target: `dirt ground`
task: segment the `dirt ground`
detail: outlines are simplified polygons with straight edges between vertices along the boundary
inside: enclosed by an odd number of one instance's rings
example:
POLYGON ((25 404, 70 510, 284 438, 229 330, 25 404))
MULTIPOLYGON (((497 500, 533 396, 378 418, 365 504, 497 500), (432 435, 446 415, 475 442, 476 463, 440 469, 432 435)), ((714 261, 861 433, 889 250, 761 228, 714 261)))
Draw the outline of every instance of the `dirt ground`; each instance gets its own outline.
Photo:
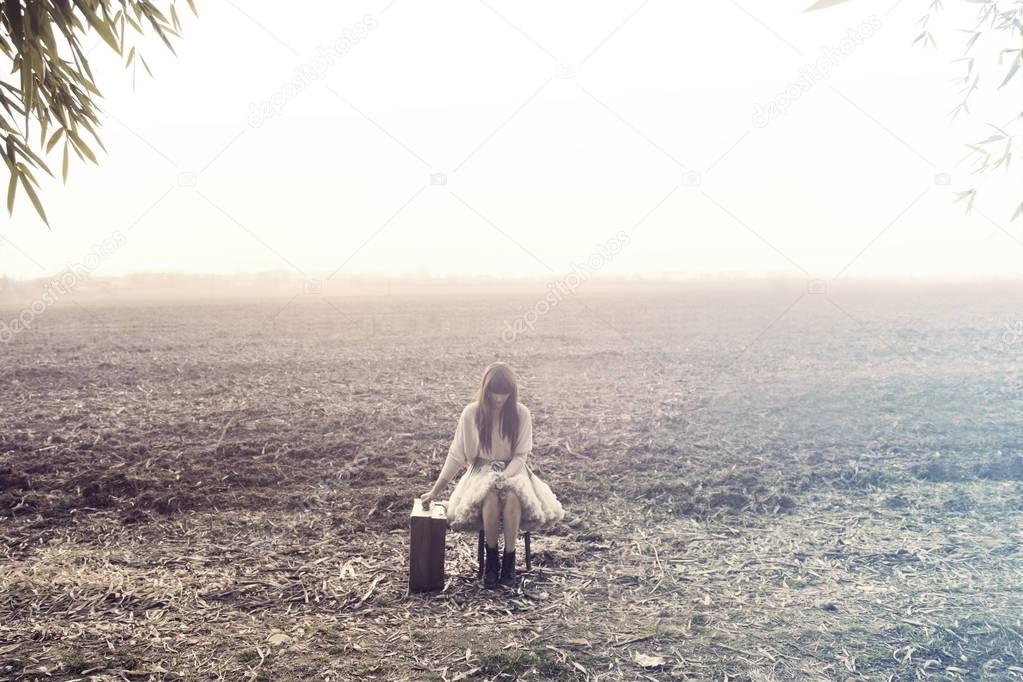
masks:
POLYGON ((1023 345, 1006 332, 1023 314, 1023 291, 1000 289, 868 289, 834 286, 821 295, 799 284, 724 289, 683 285, 613 294, 582 288, 534 320, 532 329, 510 340, 507 325, 532 310, 545 291, 480 291, 457 296, 408 295, 153 303, 68 299, 51 308, 0 353, 0 680, 456 680, 460 679, 697 680, 832 680, 1023 679, 1023 427, 1020 423, 1023 345), (513 587, 485 591, 476 576, 476 537, 448 532, 445 590, 420 596, 407 594, 409 512, 438 474, 462 406, 471 399, 484 366, 500 358, 515 367, 535 423, 531 465, 567 508, 564 522, 534 533, 532 566, 513 587))

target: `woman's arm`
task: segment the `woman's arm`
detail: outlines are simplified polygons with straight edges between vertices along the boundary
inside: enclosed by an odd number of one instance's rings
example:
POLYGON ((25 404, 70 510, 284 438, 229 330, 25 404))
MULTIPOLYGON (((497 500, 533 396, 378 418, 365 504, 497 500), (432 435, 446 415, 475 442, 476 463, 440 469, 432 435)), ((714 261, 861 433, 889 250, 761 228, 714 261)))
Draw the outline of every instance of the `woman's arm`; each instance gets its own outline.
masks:
POLYGON ((431 491, 431 496, 436 497, 450 482, 461 467, 467 466, 467 460, 465 456, 465 441, 464 437, 465 421, 465 411, 459 419, 454 436, 440 474, 431 491))
POLYGON ((522 452, 520 453, 516 453, 505 468, 503 473, 507 477, 512 477, 519 473, 525 466, 528 453, 522 452))
POLYGON ((445 489, 458 471, 463 466, 462 457, 458 452, 449 450, 449 452, 441 471, 435 483, 432 491, 434 494, 439 493, 445 489))
POLYGON ((527 462, 527 457, 533 446, 532 433, 532 421, 530 411, 523 405, 521 405, 519 432, 514 452, 511 460, 504 471, 505 477, 511 477, 519 473, 525 466, 527 462))

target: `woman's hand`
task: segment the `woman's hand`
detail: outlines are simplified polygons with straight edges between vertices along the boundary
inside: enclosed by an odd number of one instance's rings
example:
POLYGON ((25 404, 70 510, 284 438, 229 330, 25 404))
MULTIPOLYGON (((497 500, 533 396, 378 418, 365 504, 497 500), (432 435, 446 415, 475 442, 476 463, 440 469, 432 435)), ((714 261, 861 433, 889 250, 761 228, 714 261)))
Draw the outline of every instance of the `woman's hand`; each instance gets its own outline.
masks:
POLYGON ((423 506, 428 508, 430 504, 436 497, 436 496, 432 490, 421 496, 421 502, 423 506))
POLYGON ((510 478, 520 473, 525 465, 524 457, 517 456, 509 462, 504 471, 506 477, 510 478))

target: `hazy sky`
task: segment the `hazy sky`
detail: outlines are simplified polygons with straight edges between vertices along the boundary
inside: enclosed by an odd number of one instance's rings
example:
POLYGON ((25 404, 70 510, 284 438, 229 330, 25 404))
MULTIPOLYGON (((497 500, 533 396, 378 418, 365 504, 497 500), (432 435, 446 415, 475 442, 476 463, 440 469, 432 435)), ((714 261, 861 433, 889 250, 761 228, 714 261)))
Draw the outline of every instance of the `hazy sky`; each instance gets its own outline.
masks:
POLYGON ((751 272, 816 277, 1014 273, 1023 259, 1023 220, 1008 222, 1020 195, 1020 171, 977 176, 964 144, 988 136, 987 121, 1005 124, 1021 99, 1020 80, 992 96, 1004 73, 989 50, 980 52, 977 67, 988 74, 971 103, 975 114, 952 122, 948 114, 958 101, 962 34, 955 30, 972 24, 973 9, 956 0, 929 21, 939 49, 910 46, 929 1, 859 0, 820 12, 802 13, 810 1, 553 3, 464 0, 438 5, 406 1, 293 3, 211 0, 195 18, 181 2, 184 27, 176 58, 154 37, 143 44, 155 78, 139 68, 135 78, 97 37, 90 58, 105 96, 100 167, 72 159, 68 187, 59 182, 60 145, 49 158, 59 179, 40 178, 53 231, 47 231, 22 193, 0 232, 0 273, 33 278, 58 271, 119 231, 123 238, 94 270, 100 276, 142 271, 240 272, 285 269, 307 276, 408 272, 552 275, 586 262, 607 240, 622 239, 619 253, 598 257, 601 272, 751 272), (978 212, 965 217, 952 192, 979 186, 978 212), (778 100, 789 90, 787 111, 761 109, 778 100), (814 74, 828 62, 828 78, 814 74))

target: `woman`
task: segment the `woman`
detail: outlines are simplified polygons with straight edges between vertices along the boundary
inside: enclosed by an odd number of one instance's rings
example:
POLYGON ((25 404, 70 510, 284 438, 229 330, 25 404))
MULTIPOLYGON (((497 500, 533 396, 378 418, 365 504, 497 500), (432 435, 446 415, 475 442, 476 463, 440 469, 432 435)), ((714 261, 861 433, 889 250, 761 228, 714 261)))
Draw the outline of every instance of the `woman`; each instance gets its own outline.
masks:
POLYGON ((515 545, 519 529, 531 530, 564 518, 564 510, 549 486, 528 468, 527 457, 532 448, 532 422, 530 409, 518 402, 517 378, 509 366, 500 361, 486 367, 474 400, 463 409, 443 468, 433 488, 421 498, 427 505, 446 487, 460 467, 467 467, 450 496, 446 510, 449 526, 455 530, 484 530, 486 553, 484 585, 490 587, 514 581, 515 545), (498 526, 503 519, 505 547, 498 576, 498 526))

